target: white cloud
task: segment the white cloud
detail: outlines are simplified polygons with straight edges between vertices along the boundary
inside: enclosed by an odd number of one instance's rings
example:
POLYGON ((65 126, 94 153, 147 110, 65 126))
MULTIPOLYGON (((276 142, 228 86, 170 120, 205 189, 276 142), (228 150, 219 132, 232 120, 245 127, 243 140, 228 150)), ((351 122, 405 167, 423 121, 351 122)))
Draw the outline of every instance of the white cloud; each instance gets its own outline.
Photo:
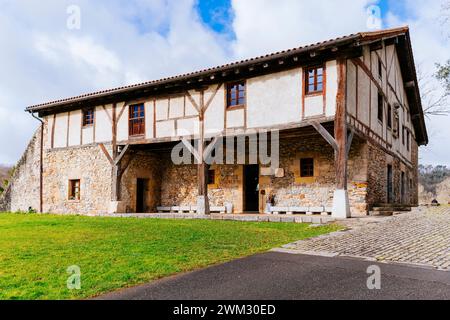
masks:
POLYGON ((356 32, 366 30, 368 17, 366 13, 367 5, 374 2, 366 0, 345 0, 337 1, 321 0, 309 1, 287 0, 282 1, 262 0, 232 0, 235 13, 235 18, 233 26, 236 34, 236 40, 234 44, 235 52, 238 57, 245 57, 264 54, 272 51, 290 48, 321 41, 356 32))
MULTIPOLYGON (((2 42, 0 53, 0 136, 1 150, 0 163, 13 163, 19 158, 38 123, 22 111, 26 106, 50 100, 117 86, 164 77, 220 64, 236 59, 244 58, 324 40, 367 29, 367 5, 376 1, 366 0, 317 0, 313 1, 285 0, 232 0, 234 18, 232 26, 226 31, 232 30, 236 38, 230 39, 229 34, 219 34, 209 29, 200 19, 196 10, 197 0, 112 0, 107 2, 82 0, 15 1, 0 0, 0 38, 2 42), (81 30, 70 30, 66 29, 67 7, 74 4, 81 7, 81 30)), ((433 63, 448 58, 449 47, 442 40, 436 18, 440 8, 432 2, 402 0, 405 8, 414 19, 409 21, 390 13, 387 23, 390 26, 408 23, 412 26, 412 35, 418 61, 423 60, 433 63)), ((424 160, 435 163, 442 162, 450 156, 438 146, 445 137, 444 132, 433 136, 433 143, 424 155, 424 160)), ((445 120, 431 121, 430 126, 445 129, 445 120)))

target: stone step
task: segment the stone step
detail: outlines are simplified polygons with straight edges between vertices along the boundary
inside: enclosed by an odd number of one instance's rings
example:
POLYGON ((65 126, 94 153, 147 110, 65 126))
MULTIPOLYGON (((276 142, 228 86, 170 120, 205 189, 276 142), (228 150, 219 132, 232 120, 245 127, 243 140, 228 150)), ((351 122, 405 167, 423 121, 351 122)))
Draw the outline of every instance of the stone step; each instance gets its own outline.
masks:
POLYGON ((392 216, 394 215, 394 211, 390 210, 392 211, 370 211, 369 215, 372 216, 392 216))
POLYGON ((371 211, 391 211, 408 212, 412 211, 412 210, 411 206, 399 205, 390 205, 386 204, 384 205, 379 205, 373 206, 371 211))

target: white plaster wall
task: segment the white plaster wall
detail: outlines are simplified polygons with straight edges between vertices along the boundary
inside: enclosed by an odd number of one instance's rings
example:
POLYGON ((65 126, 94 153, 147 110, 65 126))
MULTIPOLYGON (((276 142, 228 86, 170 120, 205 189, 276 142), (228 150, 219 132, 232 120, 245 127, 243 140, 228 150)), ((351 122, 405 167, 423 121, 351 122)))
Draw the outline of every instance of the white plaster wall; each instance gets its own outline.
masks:
POLYGON ((54 140, 54 147, 57 148, 67 147, 67 129, 68 113, 61 113, 56 115, 55 123, 54 140))
POLYGON ((323 110, 324 106, 323 95, 317 95, 313 96, 305 97, 305 118, 323 115, 323 110))
POLYGON ((177 120, 177 135, 179 136, 194 135, 198 135, 199 133, 199 122, 198 118, 191 118, 187 119, 183 119, 177 120))
MULTIPOLYGON (((255 78, 247 80, 247 128, 254 128, 278 125, 286 123, 297 122, 301 122, 302 69, 296 69, 255 78)), ((237 115, 232 115, 228 112, 227 124, 228 128, 233 123, 234 119, 237 115), (232 120, 230 123, 230 115, 232 120)))
POLYGON ((174 118, 180 118, 184 116, 184 108, 185 100, 184 96, 179 96, 181 97, 171 97, 169 103, 169 118, 173 119, 174 118))
POLYGON ((73 146, 80 145, 81 143, 81 128, 82 124, 81 122, 82 118, 82 114, 81 110, 78 110, 70 112, 69 129, 69 140, 68 142, 69 146, 73 146))
POLYGON ((372 120, 373 118, 373 110, 377 108, 374 106, 370 107, 370 80, 364 71, 360 68, 358 68, 358 119, 368 126, 370 125, 369 121, 370 115, 370 108, 372 109, 372 120))
POLYGON ((327 117, 335 115, 336 111, 336 100, 338 88, 338 79, 337 64, 336 60, 326 62, 326 105, 325 114, 327 117))
POLYGON ((156 138, 158 138, 171 137, 175 135, 175 120, 170 120, 166 121, 156 122, 156 138))
POLYGON ((227 124, 227 128, 238 128, 243 127, 245 126, 244 121, 245 110, 243 109, 239 109, 237 110, 233 110, 227 111, 227 120, 226 118, 227 124))
POLYGON ((90 127, 83 127, 82 130, 82 141, 83 145, 90 144, 92 144, 94 141, 94 127, 92 126, 88 126, 90 127))
MULTIPOLYGON (((124 111, 120 119, 118 119, 117 128, 117 140, 120 141, 124 141, 128 139, 128 127, 129 111, 129 107, 127 106, 124 111)), ((122 102, 117 105, 117 118, 124 105, 126 103, 125 102, 122 102)), ((153 116, 153 112, 152 110, 152 114, 153 116)))
POLYGON ((350 61, 348 61, 347 70, 347 110, 349 114, 356 117, 356 90, 357 86, 356 77, 357 73, 356 72, 356 66, 350 61))
POLYGON ((95 108, 95 142, 110 142, 112 139, 112 125, 111 121, 109 117, 112 117, 112 105, 106 105, 104 111, 103 107, 99 106, 95 108))
POLYGON ((156 100, 156 119, 157 121, 161 120, 165 120, 168 119, 169 105, 169 100, 167 99, 158 99, 160 100, 156 100))
POLYGON ((145 103, 145 130, 146 138, 149 139, 154 138, 154 132, 153 128, 154 124, 154 105, 153 101, 149 101, 145 103))
MULTIPOLYGON (((221 86, 205 113, 205 131, 211 133, 222 132, 224 129, 225 104, 225 91, 224 86, 221 86)), ((205 94, 205 100, 208 101, 212 95, 215 86, 213 86, 213 89, 208 90, 205 94)))

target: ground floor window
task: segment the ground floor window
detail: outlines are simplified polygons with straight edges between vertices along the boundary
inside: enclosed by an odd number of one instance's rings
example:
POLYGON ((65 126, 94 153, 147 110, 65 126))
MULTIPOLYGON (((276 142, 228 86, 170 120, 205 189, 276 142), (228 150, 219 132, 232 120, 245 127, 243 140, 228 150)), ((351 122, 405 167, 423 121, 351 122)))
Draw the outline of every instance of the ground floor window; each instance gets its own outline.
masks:
POLYGON ((208 185, 216 184, 215 183, 215 170, 208 170, 208 177, 207 175, 208 185))
POLYGON ((305 177, 314 177, 314 159, 312 158, 304 158, 300 160, 300 173, 302 178, 305 177))
POLYGON ((75 201, 80 200, 80 180, 69 180, 69 200, 75 201))

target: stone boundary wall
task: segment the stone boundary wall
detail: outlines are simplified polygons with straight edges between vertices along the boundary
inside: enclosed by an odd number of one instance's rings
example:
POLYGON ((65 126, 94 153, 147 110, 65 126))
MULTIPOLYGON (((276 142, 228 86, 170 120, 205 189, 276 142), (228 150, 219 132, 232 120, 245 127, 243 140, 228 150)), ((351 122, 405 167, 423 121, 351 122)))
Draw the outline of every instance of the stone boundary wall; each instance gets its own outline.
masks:
POLYGON ((27 147, 23 155, 16 165, 8 187, 0 197, 0 211, 9 212, 28 211, 30 208, 34 210, 39 210, 40 192, 40 137, 41 127, 39 127, 34 134, 27 147))

